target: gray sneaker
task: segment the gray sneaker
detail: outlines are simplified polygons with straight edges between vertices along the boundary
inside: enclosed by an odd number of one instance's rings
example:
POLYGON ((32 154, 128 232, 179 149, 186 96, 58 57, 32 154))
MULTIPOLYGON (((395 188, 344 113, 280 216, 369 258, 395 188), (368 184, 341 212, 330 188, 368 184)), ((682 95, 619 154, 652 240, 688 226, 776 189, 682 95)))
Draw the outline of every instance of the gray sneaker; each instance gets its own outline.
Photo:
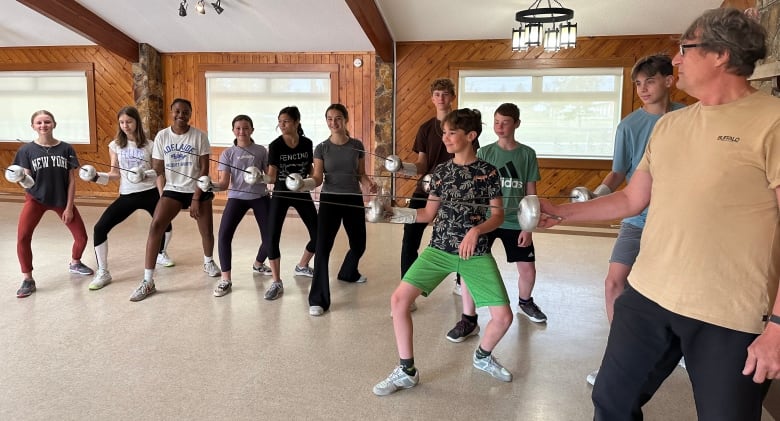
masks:
POLYGON ((73 264, 69 264, 69 272, 71 273, 83 275, 90 275, 95 274, 93 270, 82 263, 80 262, 73 264))
POLYGON ((302 267, 296 264, 295 267, 294 272, 295 276, 300 276, 313 277, 313 269, 309 266, 307 265, 302 267))
POLYGON ((373 389, 374 395, 383 396, 389 395, 401 389, 408 389, 416 386, 419 382, 419 371, 418 369, 412 377, 404 372, 401 366, 397 366, 389 376, 384 380, 375 385, 373 389))
POLYGON ((274 300, 278 298, 283 294, 284 290, 283 285, 281 281, 277 282, 273 282, 264 294, 264 298, 267 300, 274 300))
POLYGON ((265 276, 272 275, 272 271, 270 267, 263 263, 259 266, 252 266, 253 271, 265 276))
POLYGON ((496 379, 506 382, 512 382, 512 374, 498 362, 492 354, 484 358, 478 358, 475 351, 473 358, 473 366, 478 369, 483 371, 489 374, 496 379))
POLYGON ((156 292, 156 288, 153 280, 150 281, 142 280, 140 284, 132 294, 129 300, 134 302, 143 300, 150 295, 156 292))
POLYGON ((221 279, 213 292, 214 297, 221 297, 227 294, 231 291, 232 286, 232 282, 229 280, 221 279))
POLYGON ((89 290, 98 290, 112 282, 112 278, 108 270, 104 269, 98 269, 97 273, 91 282, 88 286, 89 290))
POLYGON ((34 279, 24 279, 20 287, 17 292, 17 298, 24 298, 29 296, 36 291, 36 287, 34 279))
POLYGON ((220 268, 219 268, 213 260, 212 260, 207 263, 204 263, 203 267, 203 271, 207 273, 210 277, 216 277, 220 276, 221 272, 220 268))
POLYGON ((446 335, 446 339, 452 342, 456 343, 460 343, 466 340, 470 336, 479 334, 480 328, 477 323, 473 323, 463 318, 456 323, 454 328, 449 331, 446 335))
POLYGON ((543 323, 547 321, 547 317, 535 303, 531 297, 526 304, 519 304, 520 312, 517 313, 526 316, 530 320, 537 323, 543 323))

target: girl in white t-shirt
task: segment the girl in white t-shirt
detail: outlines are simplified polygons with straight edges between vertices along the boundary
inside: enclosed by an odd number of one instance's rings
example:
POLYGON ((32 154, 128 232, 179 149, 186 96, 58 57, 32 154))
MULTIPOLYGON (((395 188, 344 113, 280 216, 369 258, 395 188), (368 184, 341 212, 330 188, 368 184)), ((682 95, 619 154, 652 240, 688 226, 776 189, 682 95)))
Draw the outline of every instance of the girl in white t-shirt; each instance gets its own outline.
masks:
MULTIPOLYGON (((119 180, 119 197, 107 207, 94 227, 93 239, 95 252, 98 264, 98 271, 89 286, 90 291, 100 289, 111 282, 112 278, 108 269, 108 235, 112 228, 119 224, 137 210, 146 210, 152 217, 162 191, 162 183, 163 179, 150 172, 143 172, 149 169, 153 144, 146 138, 138 110, 130 105, 121 109, 117 115, 119 129, 116 138, 108 145, 111 169, 109 173, 98 173, 93 180, 99 184, 106 184, 111 180, 119 180)), ((168 224, 157 257, 157 264, 169 267, 175 265, 167 254, 166 249, 171 237, 172 225, 168 224)))

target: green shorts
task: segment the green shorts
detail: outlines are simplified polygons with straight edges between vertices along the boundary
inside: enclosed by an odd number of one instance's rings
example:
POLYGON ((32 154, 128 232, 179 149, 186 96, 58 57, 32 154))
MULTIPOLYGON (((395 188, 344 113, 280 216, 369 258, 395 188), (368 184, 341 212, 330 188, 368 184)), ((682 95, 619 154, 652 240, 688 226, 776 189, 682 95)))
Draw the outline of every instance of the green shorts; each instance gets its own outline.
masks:
POLYGON ((450 274, 457 271, 464 279, 477 307, 492 306, 501 306, 509 304, 509 298, 497 265, 491 254, 473 256, 467 260, 461 259, 458 255, 445 252, 429 246, 422 252, 405 274, 403 281, 421 290, 423 296, 427 296, 450 274))

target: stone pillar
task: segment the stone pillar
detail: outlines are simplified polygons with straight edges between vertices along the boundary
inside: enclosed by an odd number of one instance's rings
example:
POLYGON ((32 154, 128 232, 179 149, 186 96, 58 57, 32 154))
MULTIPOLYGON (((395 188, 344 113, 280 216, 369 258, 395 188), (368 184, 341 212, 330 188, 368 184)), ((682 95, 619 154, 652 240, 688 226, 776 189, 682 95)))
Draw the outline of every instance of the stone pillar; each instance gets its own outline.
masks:
MULTIPOLYGON (((393 123, 394 75, 393 63, 384 63, 378 55, 375 58, 376 85, 375 98, 375 134, 376 144, 374 152, 378 155, 383 156, 387 156, 394 153, 393 136, 393 123)), ((392 193, 393 190, 392 179, 388 177, 382 177, 375 180, 381 187, 392 193)), ((375 159, 374 174, 390 175, 384 168, 384 162, 380 159, 375 159)))
POLYGON ((139 46, 139 62, 132 65, 133 77, 133 91, 135 103, 139 111, 147 137, 153 139, 157 132, 165 127, 165 108, 163 102, 163 75, 160 54, 150 45, 141 42, 139 46))
MULTIPOLYGON (((774 63, 780 60, 780 0, 757 0, 756 6, 761 24, 767 31, 768 36, 767 41, 768 54, 764 63, 774 63)), ((778 96, 778 91, 773 91, 773 86, 777 89, 777 75, 774 80, 764 81, 753 85, 764 91, 778 96)), ((780 413, 773 416, 778 417, 780 413)))

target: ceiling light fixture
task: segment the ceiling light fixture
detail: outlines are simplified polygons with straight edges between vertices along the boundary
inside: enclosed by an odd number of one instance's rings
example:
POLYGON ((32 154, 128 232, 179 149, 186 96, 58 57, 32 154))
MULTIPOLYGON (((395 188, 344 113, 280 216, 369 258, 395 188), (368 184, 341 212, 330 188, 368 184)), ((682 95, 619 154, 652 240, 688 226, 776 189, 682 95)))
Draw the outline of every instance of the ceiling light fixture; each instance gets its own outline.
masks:
POLYGON ((196 12, 199 14, 205 15, 205 5, 204 0, 198 0, 195 7, 196 12))
POLYGON ((515 20, 520 23, 520 27, 512 29, 512 51, 526 51, 530 48, 538 47, 543 45, 545 51, 552 52, 565 48, 576 48, 577 24, 570 21, 574 18, 574 10, 564 7, 558 0, 552 0, 558 7, 552 7, 552 2, 547 0, 547 7, 539 7, 542 0, 537 0, 527 9, 516 12, 515 20), (565 22, 556 27, 558 22, 565 22), (547 27, 543 24, 552 24, 547 27))
POLYGON ((187 7, 187 0, 183 0, 180 4, 178 12, 179 16, 183 17, 187 16, 186 5, 187 7))
POLYGON ((217 14, 221 14, 224 10, 221 6, 221 0, 217 0, 216 2, 212 2, 211 4, 214 8, 217 13, 217 14))

